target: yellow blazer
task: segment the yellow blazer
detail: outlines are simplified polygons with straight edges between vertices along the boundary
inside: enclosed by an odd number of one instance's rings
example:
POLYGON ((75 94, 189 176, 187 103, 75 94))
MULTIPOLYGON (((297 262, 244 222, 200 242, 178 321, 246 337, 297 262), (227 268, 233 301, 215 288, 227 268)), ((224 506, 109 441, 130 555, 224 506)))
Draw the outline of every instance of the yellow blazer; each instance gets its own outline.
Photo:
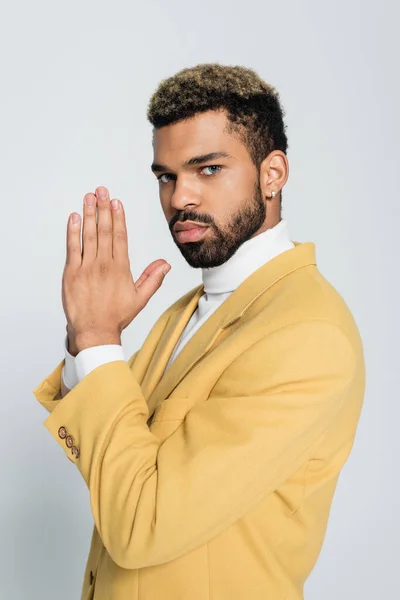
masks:
POLYGON ((127 361, 118 360, 97 367, 60 400, 61 372, 64 360, 32 392, 50 414, 43 423, 86 481, 95 525, 80 600, 302 600, 303 586, 319 555, 339 474, 351 451, 364 396, 365 372, 363 350, 358 328, 344 300, 316 268, 315 244, 294 242, 295 247, 270 260, 245 280, 200 327, 163 376, 168 359, 204 291, 200 284, 171 305, 156 322, 141 348, 127 361))

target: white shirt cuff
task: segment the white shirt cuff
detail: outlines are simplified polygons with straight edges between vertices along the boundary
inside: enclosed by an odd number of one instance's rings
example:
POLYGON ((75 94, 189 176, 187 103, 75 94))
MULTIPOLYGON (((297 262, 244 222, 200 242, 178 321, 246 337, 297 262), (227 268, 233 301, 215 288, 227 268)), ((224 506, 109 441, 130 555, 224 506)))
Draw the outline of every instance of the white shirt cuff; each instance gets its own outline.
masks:
POLYGON ((126 360, 124 354, 122 345, 116 344, 106 344, 104 345, 94 346, 83 350, 76 355, 75 360, 75 369, 78 382, 82 380, 86 376, 93 370, 99 366, 106 363, 121 360, 126 360))

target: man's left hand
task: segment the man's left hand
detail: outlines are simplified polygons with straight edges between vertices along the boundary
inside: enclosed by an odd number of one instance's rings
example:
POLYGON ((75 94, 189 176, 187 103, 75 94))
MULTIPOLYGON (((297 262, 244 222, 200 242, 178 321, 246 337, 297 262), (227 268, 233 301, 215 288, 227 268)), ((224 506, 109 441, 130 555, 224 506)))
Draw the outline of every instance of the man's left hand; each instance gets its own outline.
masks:
POLYGON ((143 272, 138 280, 134 282, 130 269, 127 234, 124 209, 119 199, 111 202, 107 188, 97 187, 95 194, 89 193, 84 196, 82 246, 80 241, 81 223, 80 216, 77 212, 70 215, 67 228, 67 250, 62 282, 62 302, 67 321, 67 331, 78 351, 98 344, 119 343, 122 330, 126 328, 160 287, 165 276, 161 269, 171 266, 163 259, 154 260, 143 272), (96 225, 96 208, 98 213, 98 222, 96 225), (77 223, 72 222, 73 217, 77 217, 77 223), (118 208, 112 207, 115 201, 118 208))

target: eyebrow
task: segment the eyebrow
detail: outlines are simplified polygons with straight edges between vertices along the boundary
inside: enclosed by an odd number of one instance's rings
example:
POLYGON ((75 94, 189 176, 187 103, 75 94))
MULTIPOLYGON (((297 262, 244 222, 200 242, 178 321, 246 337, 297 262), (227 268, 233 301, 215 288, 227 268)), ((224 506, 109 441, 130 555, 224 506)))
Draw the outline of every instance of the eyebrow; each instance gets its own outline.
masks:
MULTIPOLYGON (((214 152, 203 155, 196 156, 191 158, 183 163, 183 167, 193 166, 221 158, 234 158, 226 152, 220 151, 222 152, 214 152)), ((151 164, 151 170, 154 172, 169 171, 173 171, 170 169, 166 166, 156 163, 151 164)))

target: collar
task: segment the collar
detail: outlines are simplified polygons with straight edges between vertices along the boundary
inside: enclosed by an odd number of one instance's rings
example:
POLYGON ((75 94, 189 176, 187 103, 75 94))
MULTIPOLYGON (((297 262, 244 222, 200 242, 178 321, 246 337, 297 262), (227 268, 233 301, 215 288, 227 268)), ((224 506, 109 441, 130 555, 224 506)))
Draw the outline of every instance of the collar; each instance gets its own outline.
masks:
POLYGON ((256 270, 264 264, 282 252, 293 248, 293 244, 290 239, 288 231, 287 222, 282 219, 277 225, 259 234, 243 243, 237 250, 233 256, 220 266, 202 269, 202 278, 205 295, 228 293, 232 292, 256 270))

